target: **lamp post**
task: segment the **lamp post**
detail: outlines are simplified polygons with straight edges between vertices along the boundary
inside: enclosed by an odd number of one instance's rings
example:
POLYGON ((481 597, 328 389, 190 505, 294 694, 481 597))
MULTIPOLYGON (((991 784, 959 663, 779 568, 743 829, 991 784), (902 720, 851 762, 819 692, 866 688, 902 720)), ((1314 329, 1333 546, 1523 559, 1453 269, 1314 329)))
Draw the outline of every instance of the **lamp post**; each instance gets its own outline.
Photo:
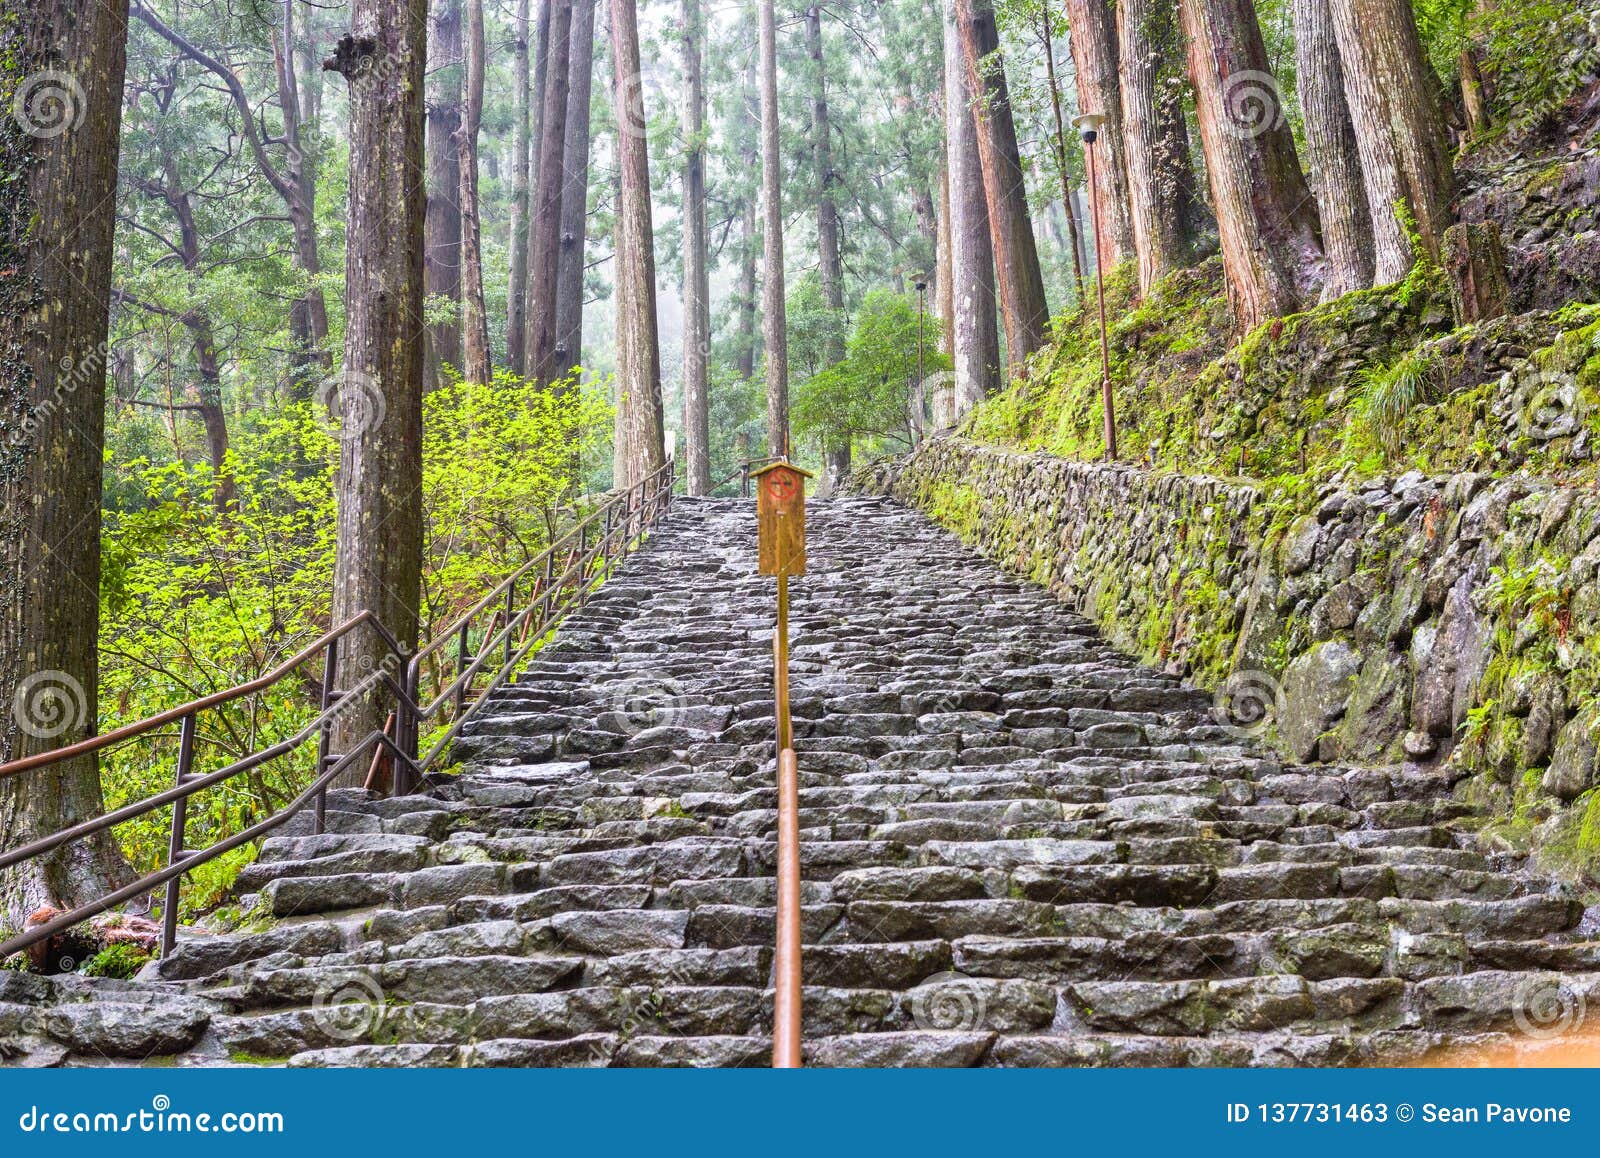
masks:
POLYGON ((1092 224, 1095 243, 1095 259, 1102 367, 1102 389, 1105 454, 1107 461, 1115 461, 1117 454, 1115 410, 1109 371, 1109 356, 1104 288, 1103 247, 1100 226, 1100 210, 1094 145, 1106 117, 1097 113, 1084 113, 1072 119, 1084 143, 1087 162, 1092 224))

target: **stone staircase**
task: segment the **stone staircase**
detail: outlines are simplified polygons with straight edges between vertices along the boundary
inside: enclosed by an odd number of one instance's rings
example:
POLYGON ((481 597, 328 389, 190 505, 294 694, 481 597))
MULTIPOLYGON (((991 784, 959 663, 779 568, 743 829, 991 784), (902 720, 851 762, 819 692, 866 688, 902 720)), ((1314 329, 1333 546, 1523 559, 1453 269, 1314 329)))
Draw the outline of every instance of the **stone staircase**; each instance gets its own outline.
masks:
MULTIPOLYGON (((810 575, 793 585, 794 714, 801 780, 806 1060, 815 1065, 1342 1065, 1416 1060, 1445 1045, 1518 1042, 1531 1051, 1600 1000, 1600 945, 1578 899, 1547 880, 1473 849, 1446 771, 1285 766, 1240 730, 1216 722, 1209 697, 1124 658, 1042 591, 1006 577, 921 517, 877 499, 812 504, 810 575)), ((223 936, 192 935, 137 983, 0 974, 0 1054, 16 1064, 280 1062, 298 1065, 764 1065, 769 1057, 776 848, 771 663, 772 582, 754 575, 753 509, 746 502, 681 501, 656 537, 479 716, 457 748, 462 767, 421 796, 388 801, 349 791, 330 800, 329 833, 269 839, 240 882, 266 929, 223 936)))

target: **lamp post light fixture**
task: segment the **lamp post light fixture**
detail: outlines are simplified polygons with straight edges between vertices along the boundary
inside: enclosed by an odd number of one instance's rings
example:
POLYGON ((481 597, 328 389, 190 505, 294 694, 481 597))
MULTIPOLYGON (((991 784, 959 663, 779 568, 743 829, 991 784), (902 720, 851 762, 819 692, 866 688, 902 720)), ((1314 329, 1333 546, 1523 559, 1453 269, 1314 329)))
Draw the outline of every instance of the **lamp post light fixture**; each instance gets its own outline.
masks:
POLYGON ((1090 112, 1074 117, 1072 124, 1078 129, 1085 148, 1091 206, 1092 227, 1095 243, 1095 259, 1102 367, 1102 389, 1105 455, 1108 462, 1117 459, 1117 447, 1115 411, 1109 369, 1109 355, 1104 288, 1103 248, 1100 224, 1100 209, 1094 146, 1105 120, 1104 115, 1090 112))

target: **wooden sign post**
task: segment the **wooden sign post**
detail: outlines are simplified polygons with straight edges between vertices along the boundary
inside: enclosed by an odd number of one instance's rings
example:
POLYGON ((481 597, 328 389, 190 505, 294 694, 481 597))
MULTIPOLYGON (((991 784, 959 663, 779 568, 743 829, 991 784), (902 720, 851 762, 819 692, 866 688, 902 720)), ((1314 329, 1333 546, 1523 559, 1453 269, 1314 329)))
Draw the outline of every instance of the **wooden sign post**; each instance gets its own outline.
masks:
POLYGON ((788 577, 806 572, 804 501, 805 480, 814 476, 783 459, 756 471, 760 573, 777 577, 777 621, 774 634, 774 683, 777 742, 778 834, 778 890, 774 1012, 773 1067, 794 1068, 801 1064, 801 934, 798 775, 789 705, 788 646, 788 577))

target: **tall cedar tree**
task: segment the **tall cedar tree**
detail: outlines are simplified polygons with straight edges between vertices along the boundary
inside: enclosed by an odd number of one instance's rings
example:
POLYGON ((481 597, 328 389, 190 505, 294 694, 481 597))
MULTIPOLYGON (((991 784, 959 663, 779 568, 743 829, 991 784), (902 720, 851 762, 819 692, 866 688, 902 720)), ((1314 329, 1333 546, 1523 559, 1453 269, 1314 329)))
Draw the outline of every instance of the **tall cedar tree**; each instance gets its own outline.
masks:
POLYGON ((1102 236, 1095 239, 1097 247, 1103 244, 1105 269, 1135 256, 1119 85, 1119 62, 1116 22, 1110 0, 1065 0, 1080 112, 1101 114, 1106 120, 1099 131, 1096 162, 1102 236))
POLYGON ((1329 0, 1292 0, 1299 99, 1302 110, 1310 181, 1317 199, 1328 266, 1324 299, 1371 286, 1374 274, 1374 244, 1371 219, 1354 128, 1346 97, 1343 70, 1334 33, 1329 0))
POLYGON ((684 78, 682 129, 685 142, 683 164, 684 265, 683 280, 684 308, 683 354, 684 360, 684 423, 686 447, 686 486, 690 496, 707 495, 711 489, 710 470, 708 381, 710 345, 709 282, 707 268, 705 97, 702 69, 704 28, 700 0, 684 0, 681 32, 684 78))
POLYGON ((1375 281, 1383 285, 1402 280, 1414 264, 1413 248, 1402 214, 1410 217, 1429 257, 1439 260, 1443 236, 1451 221, 1454 178, 1448 150, 1449 138, 1422 49, 1410 0, 1329 0, 1361 162, 1375 243, 1375 281))
POLYGON ((461 299, 461 187, 460 156, 456 141, 462 115, 463 67, 463 25, 462 0, 435 0, 429 19, 429 67, 426 114, 426 155, 427 189, 424 272, 426 297, 442 300, 448 309, 428 328, 425 352, 425 381, 429 390, 438 384, 442 365, 462 366, 461 299))
POLYGON ((768 454, 775 457, 789 453, 788 355, 786 325, 781 164, 774 0, 759 0, 759 68, 764 246, 762 288, 763 333, 765 348, 768 433, 768 454))
MULTIPOLYGON (((823 306, 838 318, 843 314, 844 302, 840 215, 833 191, 834 180, 827 86, 827 74, 822 32, 822 10, 819 4, 806 8, 804 19, 805 45, 811 68, 811 145, 818 242, 818 272, 823 306)), ((826 484, 832 489, 850 472, 851 446, 848 433, 823 448, 827 466, 826 484)), ((833 324, 829 325, 822 355, 823 368, 833 367, 845 356, 833 324)))
MULTIPOLYGON (((370 609, 407 650, 415 650, 418 636, 423 526, 422 491, 423 295, 422 243, 426 201, 423 152, 425 112, 422 99, 427 35, 427 0, 353 0, 351 29, 324 66, 345 76, 349 92, 350 168, 346 234, 344 370, 340 384, 341 457, 336 494, 338 506, 332 613, 335 624, 370 609)), ((384 670, 394 661, 372 632, 360 631, 346 637, 340 658, 341 688, 384 670)), ((344 753, 383 724, 386 707, 381 696, 351 701, 334 730, 333 751, 344 753)), ((344 779, 360 784, 365 772, 358 761, 344 779)))
POLYGON ((563 153, 560 236, 556 294, 556 374, 563 378, 582 362, 585 258, 586 253, 591 134, 591 102, 595 45, 594 36, 596 0, 574 0, 569 61, 569 86, 563 153))
POLYGON ((467 16, 465 51, 464 101, 456 142, 460 169, 462 338, 463 342, 463 378, 470 383, 486 383, 493 377, 487 311, 485 302, 481 233, 481 212, 478 183, 478 139, 483 111, 485 51, 483 0, 466 0, 467 16))
POLYGON ((954 367, 955 417, 963 415, 1000 387, 999 346, 996 318, 993 249, 971 105, 974 97, 962 59, 954 0, 947 0, 944 13, 945 118, 950 212, 951 287, 953 300, 952 353, 954 367))
POLYGON ((655 293, 656 272, 648 154, 648 124, 645 109, 635 0, 611 0, 613 78, 618 124, 620 175, 618 214, 618 274, 619 280, 618 345, 627 351, 626 375, 620 385, 626 401, 627 428, 627 471, 625 483, 636 483, 665 464, 663 409, 658 327, 655 293))
POLYGON ((1228 295, 1237 327, 1244 332, 1269 318, 1286 316, 1317 300, 1325 270, 1315 204, 1304 179, 1276 82, 1268 71, 1266 52, 1253 5, 1247 0, 1179 0, 1203 153, 1217 219, 1228 295))
POLYGON ((1043 346, 1049 313, 1034 235, 993 8, 988 0, 957 0, 956 7, 964 65, 972 91, 979 95, 973 104, 974 125, 987 202, 1001 312, 1005 327, 1007 364, 1013 378, 1023 374, 1027 358, 1043 346))
POLYGON ((513 22, 512 149, 512 185, 509 230, 509 269, 507 295, 506 342, 508 370, 519 375, 525 372, 524 333, 526 322, 526 289, 528 250, 529 179, 532 99, 530 69, 530 0, 516 0, 513 22))
POLYGON ((547 69, 542 93, 537 178, 533 188, 525 349, 527 376, 544 384, 555 381, 564 367, 556 366, 556 298, 559 264, 561 212, 566 119, 570 81, 570 35, 573 11, 573 0, 549 0, 547 69))
POLYGON ((1162 276, 1193 261, 1204 214, 1198 203, 1181 94, 1169 81, 1174 64, 1183 57, 1176 26, 1176 0, 1119 0, 1116 11, 1119 58, 1122 64, 1120 94, 1130 209, 1141 291, 1147 293, 1162 276))
MULTIPOLYGON (((96 732, 101 494, 108 315, 127 22, 126 0, 35 0, 0 22, 0 160, 9 179, 0 183, 0 266, 12 274, 0 280, 0 412, 7 431, 0 452, 0 763, 84 740, 96 732)), ((98 762, 90 756, 0 780, 0 847, 12 848, 103 812, 98 762)), ((35 909, 88 903, 125 877, 126 869, 109 838, 73 842, 10 873, 0 883, 0 919, 15 928, 35 909)))

